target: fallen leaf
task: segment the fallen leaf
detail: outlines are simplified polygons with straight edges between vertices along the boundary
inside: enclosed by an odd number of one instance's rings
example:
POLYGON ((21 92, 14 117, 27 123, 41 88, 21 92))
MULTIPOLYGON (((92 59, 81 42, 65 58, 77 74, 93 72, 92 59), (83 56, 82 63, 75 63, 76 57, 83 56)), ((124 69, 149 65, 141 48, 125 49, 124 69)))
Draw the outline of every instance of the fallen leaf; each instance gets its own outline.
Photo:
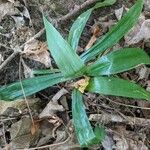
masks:
POLYGON ((122 17, 124 9, 123 5, 122 7, 116 10, 115 11, 115 15, 118 20, 120 20, 122 17))
POLYGON ((145 18, 142 14, 139 19, 139 21, 137 25, 125 36, 125 42, 128 46, 129 45, 135 44, 143 40, 146 41, 150 39, 150 19, 145 20, 145 18))
POLYGON ((15 27, 18 29, 22 27, 25 23, 25 21, 23 17, 24 16, 12 16, 14 15, 10 16, 14 19, 15 23, 15 27))
POLYGON ((85 50, 86 50, 92 47, 92 45, 96 42, 97 38, 97 36, 99 36, 101 31, 100 27, 98 25, 94 25, 92 28, 92 34, 93 34, 91 38, 85 48, 85 50))
POLYGON ((145 9, 146 11, 150 11, 150 0, 144 0, 145 9))
POLYGON ((75 82, 73 86, 78 89, 81 93, 85 93, 84 92, 89 83, 90 78, 85 76, 85 79, 82 79, 76 82, 75 82))
POLYGON ((31 134, 34 135, 38 130, 40 126, 39 122, 37 121, 38 122, 33 122, 35 123, 31 125, 31 134))
POLYGON ((60 105, 57 103, 50 101, 47 105, 39 115, 39 118, 47 118, 53 116, 56 112, 60 112, 64 111, 64 109, 62 105, 60 105))
MULTIPOLYGON (((3 114, 7 109, 11 107, 14 108, 15 108, 21 111, 26 108, 27 108, 27 105, 24 99, 19 99, 15 101, 6 101, 0 100, 0 114, 3 114)), ((39 100, 38 98, 29 98, 31 99, 27 99, 30 107, 31 107, 36 104, 39 100)))
POLYGON ((64 88, 63 88, 57 92, 53 97, 52 100, 53 102, 57 102, 62 96, 68 93, 68 91, 64 88))
POLYGON ((21 120, 15 123, 13 123, 10 129, 11 137, 11 139, 15 139, 16 138, 23 135, 30 134, 31 133, 30 129, 31 129, 32 122, 30 118, 22 118, 21 120))
POLYGON ((113 150, 113 148, 115 145, 115 144, 111 135, 106 135, 104 140, 102 142, 102 146, 103 146, 105 150, 113 150))
POLYGON ((139 75, 139 79, 138 77, 139 80, 143 79, 148 80, 150 75, 150 68, 146 67, 147 66, 143 66, 141 67, 136 69, 136 71, 139 75))
POLYGON ((150 92, 150 80, 147 81, 147 86, 146 90, 150 92))
POLYGON ((145 144, 144 142, 145 140, 146 135, 143 133, 137 133, 130 131, 128 131, 124 128, 126 127, 121 126, 117 126, 117 129, 114 131, 118 133, 119 134, 115 134, 114 133, 113 138, 116 144, 115 146, 115 150, 130 150, 128 149, 135 150, 148 150, 148 148, 145 144), (141 139, 143 140, 140 140, 141 139))
POLYGON ((50 56, 48 50, 47 44, 45 42, 41 42, 37 40, 33 40, 32 42, 28 43, 24 46, 24 51, 21 53, 28 58, 29 58, 42 63, 48 68, 51 67, 51 61, 50 56))
POLYGON ((10 146, 11 144, 11 149, 13 150, 17 150, 26 149, 24 148, 28 149, 30 146, 30 142, 32 137, 31 134, 25 134, 27 135, 23 135, 16 138, 11 141, 10 146))
POLYGON ((18 11, 14 6, 14 4, 10 2, 7 2, 5 3, 1 1, 0 4, 0 23, 1 21, 5 15, 13 15, 17 13, 18 11))
POLYGON ((23 66, 25 79, 26 78, 30 78, 34 77, 33 70, 25 64, 24 60, 22 58, 21 61, 23 66))

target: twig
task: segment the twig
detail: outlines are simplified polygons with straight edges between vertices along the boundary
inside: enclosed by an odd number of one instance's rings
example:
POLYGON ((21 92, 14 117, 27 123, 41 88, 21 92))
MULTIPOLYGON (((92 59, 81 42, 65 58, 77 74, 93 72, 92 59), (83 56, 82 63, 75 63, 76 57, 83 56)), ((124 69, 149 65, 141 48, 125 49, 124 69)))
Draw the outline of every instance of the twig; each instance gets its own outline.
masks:
POLYGON ((34 121, 30 107, 27 99, 26 96, 22 82, 21 75, 21 61, 22 57, 20 55, 19 69, 19 77, 20 85, 22 90, 23 96, 25 100, 27 106, 30 116, 30 117, 32 121, 33 126, 35 126, 34 121))
POLYGON ((109 98, 105 96, 101 96, 103 95, 100 96, 111 102, 112 103, 123 106, 132 108, 136 108, 146 110, 150 110, 150 108, 148 107, 135 106, 133 105, 125 104, 115 101, 114 101, 109 98))
POLYGON ((106 123, 114 122, 119 123, 121 123, 140 126, 146 127, 144 126, 150 126, 150 119, 148 119, 133 117, 127 116, 124 118, 119 115, 113 114, 104 113, 102 114, 91 114, 89 118, 90 121, 102 121, 106 123))
POLYGON ((88 0, 81 5, 76 8, 75 9, 64 16, 61 17, 55 20, 58 22, 61 21, 65 21, 73 17, 79 13, 87 8, 91 5, 95 4, 98 0, 88 0))
POLYGON ((14 51, 4 62, 0 65, 0 70, 1 70, 14 58, 19 52, 18 51, 14 51))
POLYGON ((31 42, 37 38, 38 38, 44 33, 45 29, 43 27, 39 32, 32 37, 30 39, 20 46, 20 48, 22 48, 27 44, 31 42))

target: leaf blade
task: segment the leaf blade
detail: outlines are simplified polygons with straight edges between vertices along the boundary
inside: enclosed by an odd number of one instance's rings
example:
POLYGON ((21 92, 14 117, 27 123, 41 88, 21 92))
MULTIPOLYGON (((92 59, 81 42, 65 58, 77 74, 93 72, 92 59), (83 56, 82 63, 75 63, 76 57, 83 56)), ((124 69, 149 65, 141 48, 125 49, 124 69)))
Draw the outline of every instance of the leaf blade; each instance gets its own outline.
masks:
POLYGON ((77 48, 79 41, 80 37, 85 26, 93 10, 98 8, 112 5, 117 1, 115 0, 103 0, 105 1, 101 2, 96 3, 96 4, 93 8, 89 9, 85 12, 80 15, 75 21, 71 27, 70 32, 69 30, 68 43, 70 44, 74 51, 78 50, 77 49, 77 48))
MULTIPOLYGON (((55 74, 45 75, 28 79, 22 80, 22 85, 26 96, 28 96, 37 92, 48 87, 53 85, 64 81, 68 79, 66 79, 64 78, 61 73, 59 73, 55 74)), ((24 97, 24 92, 23 94, 22 88, 20 82, 16 82, 11 84, 10 84, 6 86, 0 88, 0 100, 5 100, 7 101, 16 99, 24 97)))
POLYGON ((67 43, 59 33, 48 20, 44 17, 43 18, 46 31, 47 40, 49 49, 55 61, 59 68, 65 76, 71 76, 79 72, 81 73, 83 71, 80 71, 84 68, 84 64, 83 62, 76 53, 72 50, 71 46, 67 43), (51 37, 53 38, 50 38, 51 37))
POLYGON ((110 31, 99 40, 97 42, 95 45, 85 52, 80 56, 83 61, 86 62, 90 60, 94 57, 98 55, 98 54, 103 52, 108 48, 112 46, 120 40, 135 24, 136 23, 141 12, 143 7, 143 0, 137 0, 137 1, 130 9, 126 14, 110 31))
POLYGON ((150 92, 147 91, 138 85, 133 83, 126 80, 121 79, 112 77, 95 77, 91 79, 87 88, 87 91, 102 94, 107 95, 120 96, 133 98, 140 99, 150 100, 150 92))
POLYGON ((112 5, 117 1, 115 0, 104 0, 106 1, 96 3, 96 6, 95 4, 94 9, 96 9, 100 7, 108 6, 112 5))
MULTIPOLYGON (((94 135, 96 134, 94 133, 87 116, 85 111, 85 107, 83 103, 81 92, 80 92, 76 89, 74 89, 72 95, 72 108, 73 122, 78 139, 79 142, 82 147, 87 147, 92 144, 95 144, 95 142, 99 143, 101 139, 105 137, 104 136, 100 136, 99 132, 98 135, 94 135)), ((101 130, 102 132, 102 129, 101 130)))
POLYGON ((72 26, 69 32, 68 41, 69 45, 70 44, 72 48, 72 50, 76 51, 77 49, 80 37, 85 26, 87 21, 89 18, 91 14, 93 9, 90 9, 80 15, 75 21, 72 26))
POLYGON ((121 49, 110 53, 104 56, 103 56, 96 61, 96 62, 91 65, 87 67, 87 71, 88 75, 94 76, 103 75, 109 75, 118 73, 126 71, 134 68, 140 65, 145 64, 150 64, 150 58, 142 49, 138 48, 124 48, 126 49, 121 49))

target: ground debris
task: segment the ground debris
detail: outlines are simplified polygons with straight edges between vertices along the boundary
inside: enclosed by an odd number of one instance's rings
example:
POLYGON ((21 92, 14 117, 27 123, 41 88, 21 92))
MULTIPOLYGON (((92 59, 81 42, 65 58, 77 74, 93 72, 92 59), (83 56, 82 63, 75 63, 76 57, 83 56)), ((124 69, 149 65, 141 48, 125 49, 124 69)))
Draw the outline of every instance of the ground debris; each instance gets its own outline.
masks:
POLYGON ((38 61, 42 63, 48 68, 52 66, 51 63, 51 61, 49 53, 47 50, 48 50, 47 44, 45 42, 41 42, 37 40, 33 40, 32 42, 28 43, 24 46, 24 51, 21 53, 26 57, 32 59, 36 61, 38 61))

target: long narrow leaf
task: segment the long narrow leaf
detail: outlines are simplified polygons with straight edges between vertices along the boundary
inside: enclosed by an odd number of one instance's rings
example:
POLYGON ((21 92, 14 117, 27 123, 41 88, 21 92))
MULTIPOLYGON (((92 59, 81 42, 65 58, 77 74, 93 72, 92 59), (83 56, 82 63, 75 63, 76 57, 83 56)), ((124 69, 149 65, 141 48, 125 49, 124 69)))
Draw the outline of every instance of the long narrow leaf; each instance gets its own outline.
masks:
POLYGON ((124 48, 126 49, 121 49, 110 53, 107 55, 103 56, 93 64, 87 67, 87 71, 88 75, 94 76, 103 75, 107 75, 114 74, 126 71, 134 68, 142 64, 150 64, 150 58, 142 49, 138 48, 124 48))
POLYGON ((90 60, 94 57, 98 55, 99 53, 103 52, 108 48, 112 46, 118 42, 135 24, 136 23, 141 12, 143 7, 143 0, 137 0, 136 4, 130 9, 127 13, 108 33, 99 40, 98 41, 95 45, 81 55, 82 61, 83 59, 85 63, 86 62, 90 60))
POLYGON ((106 1, 96 3, 96 6, 95 4, 94 9, 100 8, 101 7, 113 5, 116 1, 117 0, 104 0, 106 1))
POLYGON ((94 93, 98 93, 102 94, 107 95, 121 96, 126 97, 140 99, 150 100, 150 92, 147 91, 138 85, 133 83, 126 80, 121 79, 117 78, 109 77, 95 77, 91 79, 87 88, 87 91, 94 92, 94 93))
POLYGON ((83 13, 76 19, 71 28, 69 32, 68 41, 68 42, 69 43, 75 52, 77 49, 80 37, 85 26, 87 21, 89 18, 93 10, 94 9, 95 9, 106 6, 112 5, 117 1, 115 0, 105 0, 102 2, 95 3, 97 4, 92 8, 83 13))
POLYGON ((104 133, 104 129, 100 128, 96 128, 96 130, 97 134, 94 133, 87 116, 85 111, 85 107, 83 103, 82 96, 81 92, 76 89, 74 89, 72 95, 72 108, 73 122, 77 136, 79 142, 82 147, 88 147, 90 145, 98 143, 103 139, 105 135, 104 133))
MULTIPOLYGON (((22 80, 22 84, 25 95, 28 96, 35 93, 48 87, 53 85, 64 81, 68 79, 66 79, 64 78, 61 73, 59 73, 55 74, 45 75, 28 79, 22 80)), ((24 97, 24 96, 20 82, 17 82, 0 88, 0 100, 5 100, 7 101, 16 99, 24 97)))
POLYGON ((71 76, 75 74, 80 72, 84 67, 84 63, 83 62, 75 52, 76 51, 73 51, 71 47, 63 38, 59 33, 48 20, 44 17, 44 23, 46 31, 48 46, 51 53, 59 68, 65 76, 71 76))
POLYGON ((43 75, 56 73, 60 73, 60 70, 58 69, 50 69, 52 70, 48 69, 43 69, 39 70, 33 70, 33 74, 36 75, 43 75))
POLYGON ((90 9, 80 15, 77 19, 73 24, 69 32, 68 41, 68 42, 71 46, 74 51, 78 50, 77 49, 79 40, 83 30, 85 26, 87 21, 89 18, 91 14, 93 9, 90 9))

